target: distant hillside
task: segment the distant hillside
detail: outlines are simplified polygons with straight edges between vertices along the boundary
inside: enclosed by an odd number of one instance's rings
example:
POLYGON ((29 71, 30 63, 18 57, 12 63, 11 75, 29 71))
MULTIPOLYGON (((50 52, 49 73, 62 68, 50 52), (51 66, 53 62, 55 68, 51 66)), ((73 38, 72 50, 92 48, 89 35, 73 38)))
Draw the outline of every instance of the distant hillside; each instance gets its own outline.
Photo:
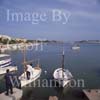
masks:
POLYGON ((41 40, 43 39, 37 40, 29 40, 22 38, 15 38, 5 35, 0 35, 0 44, 9 44, 7 43, 11 44, 22 43, 38 43, 36 42, 41 43, 39 42, 48 43, 63 43, 61 41, 51 40, 41 40))
POLYGON ((100 43, 100 40, 84 40, 80 41, 76 41, 76 43, 87 43, 92 44, 96 44, 100 43))
POLYGON ((16 43, 27 42, 27 40, 25 39, 17 38, 13 38, 9 36, 5 35, 0 35, 0 43, 3 44, 8 44, 6 43, 12 44, 16 43))

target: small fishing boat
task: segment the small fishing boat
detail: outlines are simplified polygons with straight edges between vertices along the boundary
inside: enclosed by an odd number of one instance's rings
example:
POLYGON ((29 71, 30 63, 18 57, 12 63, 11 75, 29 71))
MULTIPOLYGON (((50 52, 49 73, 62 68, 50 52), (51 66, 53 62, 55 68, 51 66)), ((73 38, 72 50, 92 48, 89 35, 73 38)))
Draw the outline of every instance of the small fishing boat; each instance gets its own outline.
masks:
POLYGON ((69 70, 64 68, 64 52, 63 50, 62 59, 62 67, 55 70, 53 74, 54 79, 63 87, 67 86, 68 84, 69 83, 70 83, 73 77, 70 71, 69 70))
POLYGON ((17 66, 11 66, 11 60, 12 62, 10 55, 6 54, 0 54, 0 75, 1 75, 5 74, 7 69, 9 69, 12 73, 12 71, 16 71, 17 70, 17 66))
POLYGON ((24 52, 24 64, 23 62, 24 67, 24 71, 19 78, 21 85, 21 87, 23 87, 33 82, 39 78, 41 74, 42 70, 40 67, 39 60, 37 65, 38 66, 34 67, 31 65, 29 64, 33 62, 31 61, 26 61, 25 54, 25 49, 23 50, 24 52), (28 67, 28 70, 30 74, 30 78, 28 79, 27 75, 27 71, 26 66, 28 67))
POLYGON ((21 82, 21 87, 23 87, 31 83, 40 77, 42 71, 40 67, 37 65, 37 66, 33 68, 31 65, 32 69, 30 75, 30 79, 27 79, 27 75, 26 72, 22 73, 22 74, 19 78, 21 82))

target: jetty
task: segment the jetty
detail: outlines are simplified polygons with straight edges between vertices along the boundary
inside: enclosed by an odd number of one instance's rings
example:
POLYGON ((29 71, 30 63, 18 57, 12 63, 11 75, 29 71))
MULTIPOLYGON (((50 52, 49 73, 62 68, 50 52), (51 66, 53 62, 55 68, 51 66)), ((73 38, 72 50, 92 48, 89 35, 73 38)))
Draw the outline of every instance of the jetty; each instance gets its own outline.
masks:
POLYGON ((20 100, 23 94, 23 91, 19 89, 15 88, 13 90, 13 94, 8 94, 10 95, 6 96, 5 93, 4 91, 1 95, 0 93, 0 100, 20 100))
POLYGON ((83 91, 88 98, 90 100, 100 100, 100 89, 84 89, 83 91))

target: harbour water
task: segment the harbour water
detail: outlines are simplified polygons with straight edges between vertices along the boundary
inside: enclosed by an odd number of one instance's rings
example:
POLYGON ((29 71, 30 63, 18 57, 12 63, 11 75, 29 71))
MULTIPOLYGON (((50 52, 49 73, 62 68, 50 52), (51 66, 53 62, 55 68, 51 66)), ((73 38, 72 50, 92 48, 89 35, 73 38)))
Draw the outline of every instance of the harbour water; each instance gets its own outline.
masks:
MULTIPOLYGON (((70 44, 64 44, 65 56, 65 68, 70 70, 70 71, 73 75, 75 80, 80 79, 84 79, 85 85, 84 89, 85 88, 87 89, 100 88, 100 44, 82 44, 81 43, 80 48, 81 46, 80 51, 73 51, 70 44)), ((53 78, 52 76, 53 72, 56 68, 61 67, 61 60, 62 48, 62 44, 45 44, 43 45, 43 49, 42 51, 39 47, 37 51, 36 48, 34 48, 31 50, 27 50, 26 55, 27 60, 38 59, 40 59, 40 63, 42 70, 42 74, 40 79, 45 79, 49 80, 53 78), (47 74, 45 74, 45 71, 47 71, 47 74)), ((40 98, 46 98, 50 95, 56 95, 60 94, 61 91, 53 88, 26 88, 25 91, 29 91, 30 95, 31 96, 34 98, 36 98, 31 100, 47 100, 45 99, 36 99, 39 95, 40 98), (32 95, 30 92, 31 92, 35 95, 32 95)), ((22 51, 13 51, 9 52, 6 52, 11 55, 12 59, 13 59, 12 62, 13 65, 17 65, 18 67, 19 72, 17 73, 21 74, 23 70, 23 63, 22 65, 23 59, 23 55, 22 51)), ((3 85, 4 80, 3 79, 0 83, 0 91, 4 90, 4 83, 3 85)), ((34 67, 36 64, 36 62, 33 62, 34 67)), ((82 100, 80 99, 73 99, 76 100, 82 100)), ((70 98, 69 100, 71 100, 70 98)))

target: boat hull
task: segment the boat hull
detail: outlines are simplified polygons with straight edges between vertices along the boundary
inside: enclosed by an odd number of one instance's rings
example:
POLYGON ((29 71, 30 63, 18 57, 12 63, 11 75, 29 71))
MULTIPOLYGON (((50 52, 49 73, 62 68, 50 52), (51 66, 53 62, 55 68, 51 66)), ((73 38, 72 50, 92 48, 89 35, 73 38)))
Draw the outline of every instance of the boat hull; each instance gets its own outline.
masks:
POLYGON ((33 68, 33 77, 30 78, 32 79, 27 80, 26 72, 23 73, 19 78, 21 83, 21 87, 23 87, 33 82, 40 77, 42 70, 41 69, 37 69, 33 68))
POLYGON ((80 47, 72 47, 72 50, 80 50, 80 47))
POLYGON ((59 68, 55 70, 53 74, 54 79, 63 87, 67 86, 71 81, 72 77, 72 75, 69 71, 64 69, 66 71, 62 72, 63 71, 62 68, 59 68), (63 73, 63 74, 62 75, 62 73, 63 73), (63 75, 64 75, 64 76, 63 77, 63 75))

